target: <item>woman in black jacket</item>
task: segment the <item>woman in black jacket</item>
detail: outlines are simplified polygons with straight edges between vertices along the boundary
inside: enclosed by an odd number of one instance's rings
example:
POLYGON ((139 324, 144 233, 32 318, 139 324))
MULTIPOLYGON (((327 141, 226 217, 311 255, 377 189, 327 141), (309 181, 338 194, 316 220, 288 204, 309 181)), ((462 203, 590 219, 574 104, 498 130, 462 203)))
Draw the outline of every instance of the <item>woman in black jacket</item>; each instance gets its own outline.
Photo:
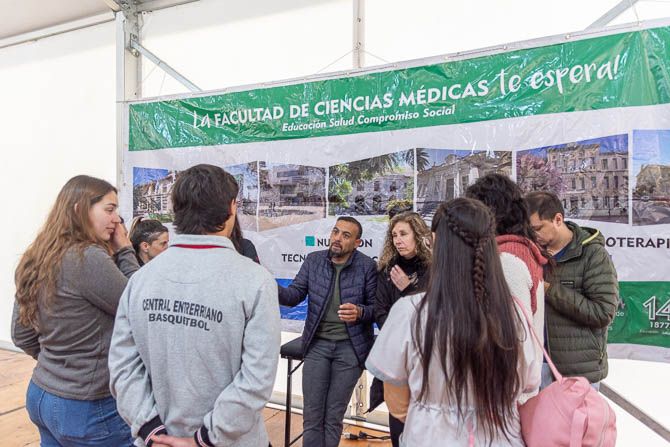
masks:
POLYGON ((248 258, 259 264, 260 264, 259 258, 255 247, 253 243, 249 240, 243 237, 243 234, 238 219, 236 219, 234 227, 230 238, 234 246, 239 253, 248 258))
MULTIPOLYGON (((424 291, 427 285, 429 268, 431 256, 430 245, 431 235, 430 230, 418 213, 412 212, 404 212, 394 216, 389 224, 383 249, 378 266, 379 271, 374 308, 375 320, 380 329, 383 325, 394 303, 402 297, 424 291)), ((383 383, 375 378, 371 387, 371 399, 370 411, 383 402, 383 383)), ((399 443, 399 437, 403 430, 404 424, 389 414, 389 425, 393 446, 397 447, 399 443)))

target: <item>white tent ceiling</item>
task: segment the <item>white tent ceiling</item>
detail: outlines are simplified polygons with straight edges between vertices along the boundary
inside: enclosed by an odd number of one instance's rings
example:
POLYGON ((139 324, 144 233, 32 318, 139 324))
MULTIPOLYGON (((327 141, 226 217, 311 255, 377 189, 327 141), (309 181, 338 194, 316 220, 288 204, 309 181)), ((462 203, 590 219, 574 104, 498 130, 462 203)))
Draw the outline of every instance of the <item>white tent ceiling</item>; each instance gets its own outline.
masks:
POLYGON ((109 6, 102 0, 58 0, 54 1, 36 0, 0 0, 0 39, 6 38, 65 23, 111 12, 109 6))
POLYGON ((39 37, 47 37, 52 34, 63 32, 112 20, 114 12, 122 9, 120 5, 135 4, 139 12, 157 10, 181 4, 194 2, 199 0, 32 0, 0 0, 0 48, 13 44, 20 43, 39 37), (52 28, 52 32, 40 32, 52 28))

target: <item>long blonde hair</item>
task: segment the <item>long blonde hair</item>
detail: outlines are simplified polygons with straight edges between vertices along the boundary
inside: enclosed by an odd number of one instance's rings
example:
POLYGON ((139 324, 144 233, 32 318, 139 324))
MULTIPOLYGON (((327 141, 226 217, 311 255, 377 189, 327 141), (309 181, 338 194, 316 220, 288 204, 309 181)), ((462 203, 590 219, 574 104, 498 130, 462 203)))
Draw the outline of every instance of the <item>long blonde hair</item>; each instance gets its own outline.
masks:
POLYGON ((26 327, 38 328, 37 312, 41 296, 43 305, 48 306, 51 302, 61 268, 61 262, 67 250, 74 247, 82 254, 85 247, 94 244, 100 245, 111 253, 111 248, 108 242, 104 241, 97 236, 90 221, 89 212, 92 206, 101 200, 106 194, 117 191, 109 182, 97 178, 81 175, 72 178, 63 186, 43 226, 35 239, 23 255, 15 272, 16 300, 19 306, 19 322, 26 327))
POLYGON ((409 211, 395 215, 389 223, 383 248, 378 264, 378 269, 382 271, 389 268, 398 255, 398 251, 394 245, 392 233, 394 228, 398 223, 403 222, 407 223, 413 232, 416 245, 417 255, 420 260, 426 267, 430 265, 431 255, 430 247, 431 231, 418 213, 409 211))

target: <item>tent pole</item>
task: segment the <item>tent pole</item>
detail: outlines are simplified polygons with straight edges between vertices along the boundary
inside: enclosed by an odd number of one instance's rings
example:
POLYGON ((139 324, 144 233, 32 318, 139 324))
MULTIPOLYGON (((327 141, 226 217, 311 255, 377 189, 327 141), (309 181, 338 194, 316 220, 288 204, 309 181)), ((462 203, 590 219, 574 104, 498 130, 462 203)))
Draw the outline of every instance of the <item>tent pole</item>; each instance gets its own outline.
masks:
POLYGON ((140 25, 136 6, 134 0, 130 4, 125 4, 116 14, 116 142, 117 152, 116 161, 117 173, 116 184, 119 189, 125 186, 124 179, 123 156, 126 143, 125 128, 125 101, 141 99, 141 89, 142 69, 139 53, 131 48, 130 43, 133 38, 139 39, 140 31, 140 25))
POLYGON ((588 30, 603 28, 605 27, 614 20, 630 8, 634 6, 639 0, 622 0, 616 5, 602 16, 586 28, 588 30))
POLYGON ((353 68, 361 68, 365 66, 365 0, 353 0, 353 68))

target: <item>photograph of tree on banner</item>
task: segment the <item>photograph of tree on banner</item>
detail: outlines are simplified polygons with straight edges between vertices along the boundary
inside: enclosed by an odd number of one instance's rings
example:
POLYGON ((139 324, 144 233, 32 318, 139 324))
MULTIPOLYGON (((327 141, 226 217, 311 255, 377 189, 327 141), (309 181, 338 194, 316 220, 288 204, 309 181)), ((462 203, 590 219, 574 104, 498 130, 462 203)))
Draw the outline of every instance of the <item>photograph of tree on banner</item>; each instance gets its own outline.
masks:
POLYGON ((430 222, 439 204, 461 196, 469 185, 473 184, 478 178, 493 172, 503 174, 511 177, 512 171, 512 152, 497 152, 462 150, 432 149, 423 149, 417 148, 417 210, 426 221, 430 222))
POLYGON ((616 223, 628 223, 628 194, 629 174, 628 151, 628 136, 623 134, 526 150, 520 150, 517 154, 517 181, 523 192, 540 191, 549 191, 557 194, 563 205, 567 218, 600 221, 616 223))
POLYGON ((633 130, 633 225, 643 225, 670 224, 670 130, 633 130))
POLYGON ((176 170, 133 167, 133 217, 142 216, 160 221, 165 223, 172 222, 174 217, 170 195, 172 188, 179 174, 176 170))
POLYGON ((269 163, 261 161, 259 165, 260 185, 259 226, 260 231, 307 222, 325 217, 326 190, 325 179, 325 168, 300 165, 269 163))
POLYGON ((329 215, 385 215, 390 208, 405 209, 409 210, 413 209, 414 174, 414 150, 412 149, 336 165, 329 168, 329 215))
POLYGON ((238 184, 239 189, 237 198, 238 202, 238 211, 237 216, 240 226, 243 230, 258 231, 257 226, 257 208, 259 199, 258 176, 258 161, 228 166, 222 168, 234 177, 238 184))

